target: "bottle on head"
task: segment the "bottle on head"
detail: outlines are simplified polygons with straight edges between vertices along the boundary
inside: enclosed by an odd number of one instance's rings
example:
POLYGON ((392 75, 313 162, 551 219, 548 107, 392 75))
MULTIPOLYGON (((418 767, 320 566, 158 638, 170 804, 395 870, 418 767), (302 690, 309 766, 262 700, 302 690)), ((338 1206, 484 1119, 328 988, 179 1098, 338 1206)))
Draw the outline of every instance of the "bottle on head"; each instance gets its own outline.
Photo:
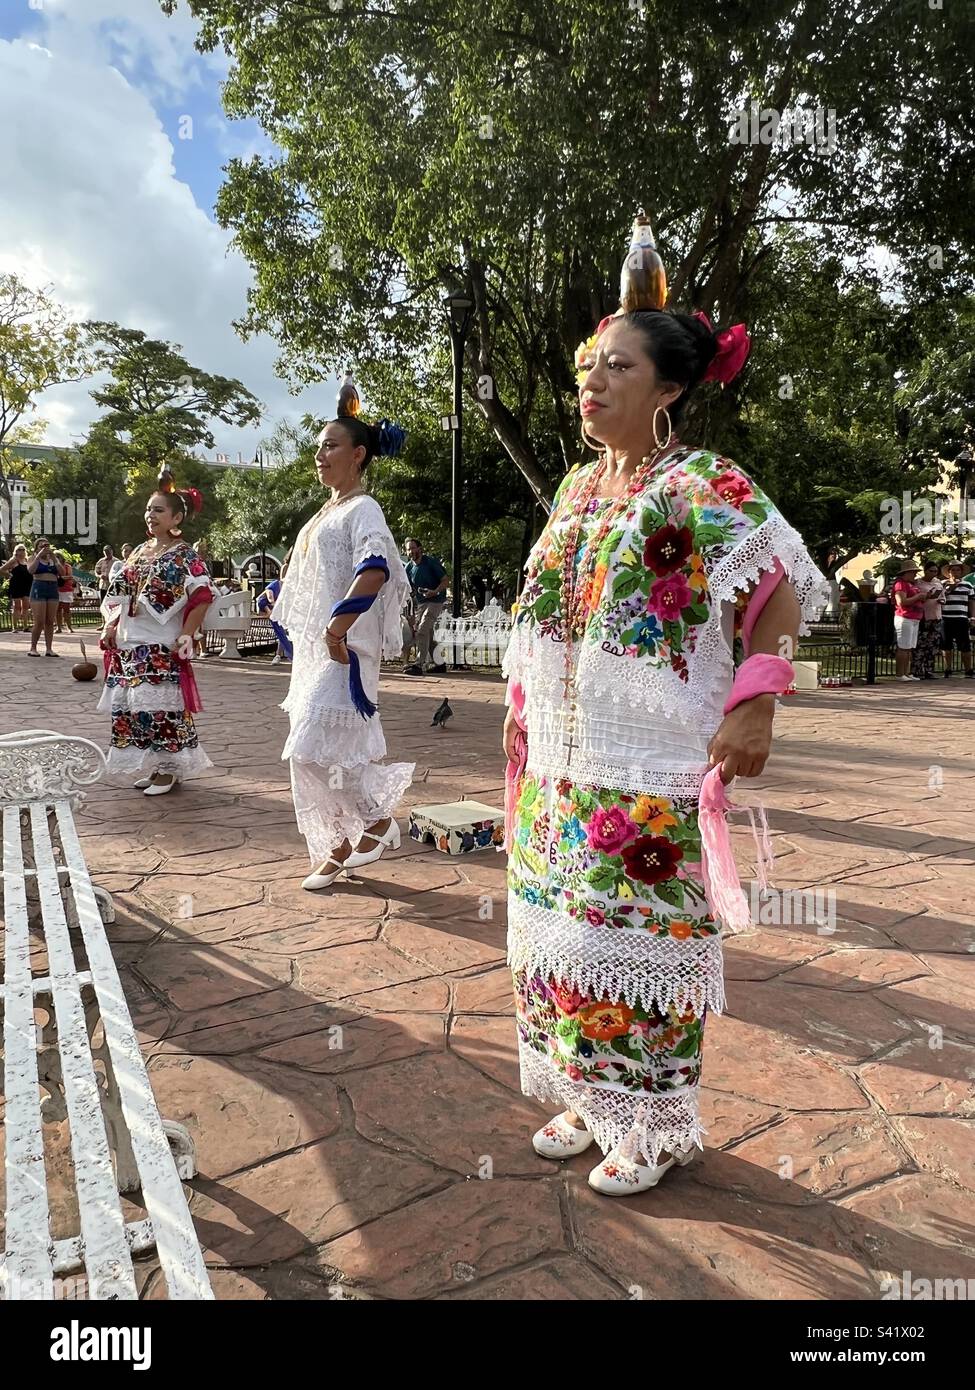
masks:
POLYGON ((361 407, 359 395, 353 379, 351 367, 345 375, 338 397, 336 413, 337 417, 349 417, 358 418, 361 407))
POLYGON ((665 270, 657 249, 649 218, 641 207, 634 218, 626 257, 622 267, 620 287, 620 312, 627 313, 643 310, 661 310, 665 305, 668 293, 665 270))

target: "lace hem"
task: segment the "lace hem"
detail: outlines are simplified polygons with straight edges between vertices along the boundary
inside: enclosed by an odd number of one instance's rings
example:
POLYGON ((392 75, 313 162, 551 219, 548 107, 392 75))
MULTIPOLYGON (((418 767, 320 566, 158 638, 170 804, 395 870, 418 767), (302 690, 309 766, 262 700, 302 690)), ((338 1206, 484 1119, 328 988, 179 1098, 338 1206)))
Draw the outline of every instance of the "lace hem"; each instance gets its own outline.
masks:
POLYGON ((379 714, 363 719, 355 709, 345 710, 330 707, 303 707, 301 717, 294 722, 283 749, 282 759, 318 764, 323 767, 355 768, 364 764, 378 762, 386 756, 387 748, 379 714))
POLYGON ((566 778, 575 785, 609 787, 626 793, 664 797, 672 801, 692 801, 696 807, 699 798, 701 785, 708 768, 678 770, 650 765, 636 766, 632 763, 608 758, 605 754, 580 749, 568 754, 563 740, 529 738, 526 772, 554 780, 566 778))
POLYGON ((152 711, 181 712, 186 708, 178 674, 156 683, 142 682, 134 686, 119 684, 112 686, 106 683, 96 707, 97 712, 137 712, 152 711))
POLYGON ((509 893, 507 960, 512 971, 526 969, 547 979, 551 975, 598 999, 622 999, 633 1008, 638 999, 645 1007, 655 1002, 662 1011, 673 1005, 680 1012, 691 1006, 698 1015, 706 1007, 719 1014, 725 1010, 722 940, 719 935, 680 941, 637 928, 607 928, 574 921, 546 908, 524 902, 509 893))
POLYGON ((335 788, 317 765, 292 760, 292 781, 296 820, 299 832, 305 838, 311 863, 318 866, 347 838, 353 846, 358 843, 367 826, 393 815, 400 800, 412 782, 416 764, 390 764, 372 763, 351 773, 340 788, 335 788))
POLYGON ((109 774, 126 774, 139 771, 170 773, 182 780, 198 777, 214 765, 200 745, 194 748, 187 748, 175 753, 162 752, 134 747, 122 748, 111 747, 107 754, 107 766, 109 774))
POLYGON ((688 1087, 669 1092, 636 1094, 586 1082, 573 1082, 550 1061, 528 1045, 519 1042, 520 1081, 522 1093, 540 1100, 558 1103, 581 1117, 604 1154, 623 1146, 632 1155, 640 1154, 652 1165, 656 1164, 662 1151, 672 1152, 695 1145, 703 1150, 703 1137, 707 1132, 701 1125, 699 1113, 699 1086, 688 1087))

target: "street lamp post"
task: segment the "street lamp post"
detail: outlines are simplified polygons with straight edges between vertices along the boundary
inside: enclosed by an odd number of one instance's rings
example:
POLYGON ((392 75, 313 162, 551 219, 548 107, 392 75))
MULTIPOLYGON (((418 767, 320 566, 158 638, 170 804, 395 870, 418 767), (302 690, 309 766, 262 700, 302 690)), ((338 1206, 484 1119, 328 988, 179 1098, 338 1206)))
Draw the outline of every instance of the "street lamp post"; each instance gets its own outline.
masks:
POLYGON ((266 565, 266 511, 264 487, 264 469, 263 450, 259 447, 256 452, 256 461, 260 467, 261 477, 261 497, 262 531, 261 574, 262 593, 267 586, 266 565))
POLYGON ((462 559, 461 536, 462 510, 461 504, 463 379, 463 355, 474 306, 473 300, 467 295, 458 293, 444 298, 451 343, 453 367, 453 413, 444 422, 444 427, 452 433, 451 513, 452 547, 451 566, 452 614, 455 619, 461 617, 461 573, 462 559))

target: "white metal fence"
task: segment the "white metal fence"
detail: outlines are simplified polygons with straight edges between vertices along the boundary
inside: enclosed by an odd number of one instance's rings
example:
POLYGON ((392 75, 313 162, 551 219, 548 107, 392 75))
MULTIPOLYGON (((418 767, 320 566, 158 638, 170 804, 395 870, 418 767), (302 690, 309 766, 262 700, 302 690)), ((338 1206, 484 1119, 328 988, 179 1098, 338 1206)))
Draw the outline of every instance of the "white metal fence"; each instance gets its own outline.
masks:
POLYGON ((437 661, 448 665, 459 664, 484 667, 500 667, 510 637, 511 617, 503 613, 496 618, 484 619, 479 615, 456 618, 445 614, 440 617, 434 631, 434 654, 437 661))

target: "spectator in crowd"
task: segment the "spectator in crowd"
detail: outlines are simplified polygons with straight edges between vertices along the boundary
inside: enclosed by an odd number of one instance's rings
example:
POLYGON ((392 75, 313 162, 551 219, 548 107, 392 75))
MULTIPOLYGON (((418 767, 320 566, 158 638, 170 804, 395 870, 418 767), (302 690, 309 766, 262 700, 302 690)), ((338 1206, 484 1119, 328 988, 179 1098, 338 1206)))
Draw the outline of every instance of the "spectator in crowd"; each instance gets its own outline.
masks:
POLYGON ((59 573, 58 582, 58 606, 55 631, 60 634, 64 629, 71 634, 74 630, 71 623, 71 608, 74 602, 75 580, 72 566, 65 552, 56 552, 57 557, 61 564, 62 568, 59 573))
POLYGON ((273 611, 291 560, 292 548, 287 553, 282 563, 280 575, 271 581, 257 600, 257 611, 270 617, 271 627, 277 641, 277 649, 271 664, 291 663, 293 659, 293 648, 287 633, 273 618, 273 611))
POLYGON ((924 563, 923 577, 918 583, 923 601, 923 615, 920 625, 917 643, 912 656, 911 674, 921 680, 933 680, 935 676, 935 664, 941 641, 941 610, 944 587, 938 575, 938 563, 930 559, 924 563))
POLYGON ((949 678, 952 673, 952 652, 958 650, 966 678, 973 678, 971 628, 975 618, 975 588, 964 579, 965 565, 959 560, 949 565, 949 582, 945 585, 942 606, 944 677, 949 678))
POLYGON ((27 562, 27 547, 21 542, 15 546, 12 557, 0 567, 0 575, 8 575, 8 596, 10 601, 12 629, 15 632, 21 629, 25 632, 31 632, 31 617, 29 603, 32 581, 27 562))
POLYGON ((62 563, 46 538, 40 536, 36 541, 34 553, 26 565, 33 579, 30 596, 33 622, 29 656, 38 657, 37 644, 43 632, 47 657, 57 657, 59 653, 53 652, 53 641, 54 627, 59 605, 58 587, 63 567, 62 563))
POLYGON ((109 571, 108 579, 109 585, 124 568, 132 551, 132 546, 126 542, 121 548, 121 558, 114 559, 109 571))
POLYGON ((902 681, 912 681, 920 678, 910 674, 912 654, 917 645, 920 625, 924 612, 920 587, 915 582, 918 572, 917 563, 903 559, 897 569, 897 577, 891 591, 895 607, 894 614, 894 624, 897 644, 896 661, 897 678, 902 681))
POLYGON ((100 599, 104 601, 110 582, 110 572, 115 561, 115 556, 111 545, 105 545, 103 549, 103 556, 95 563, 94 572, 97 580, 100 599))
POLYGON ((415 639, 417 647, 417 661, 405 669, 405 674, 422 675, 427 665, 436 674, 446 673, 446 663, 433 663, 432 644, 436 623, 444 608, 449 577, 441 561, 434 556, 425 554, 417 539, 410 538, 405 542, 409 559, 405 567, 411 588, 415 621, 415 639))

